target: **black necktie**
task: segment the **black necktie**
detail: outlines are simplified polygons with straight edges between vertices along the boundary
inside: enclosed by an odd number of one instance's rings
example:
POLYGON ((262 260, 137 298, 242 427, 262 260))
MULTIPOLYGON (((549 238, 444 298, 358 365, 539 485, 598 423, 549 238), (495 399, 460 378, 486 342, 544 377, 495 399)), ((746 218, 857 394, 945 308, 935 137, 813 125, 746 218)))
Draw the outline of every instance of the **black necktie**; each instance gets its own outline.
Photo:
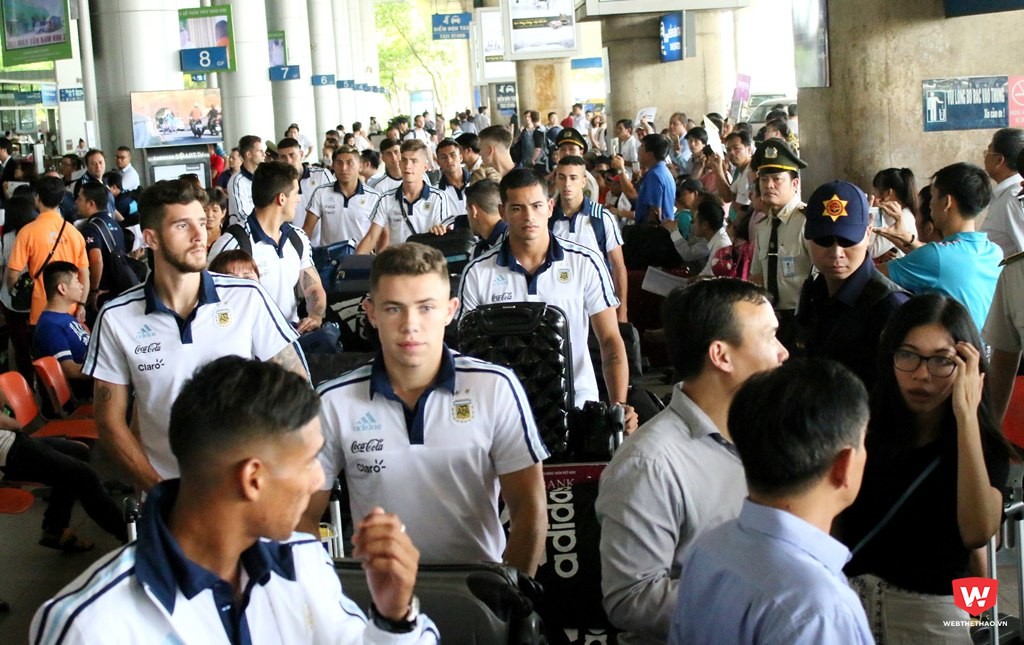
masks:
POLYGON ((773 306, 778 306, 779 301, 778 278, 778 229, 781 222, 778 216, 771 216, 771 231, 768 246, 768 267, 766 279, 766 287, 771 297, 773 306))

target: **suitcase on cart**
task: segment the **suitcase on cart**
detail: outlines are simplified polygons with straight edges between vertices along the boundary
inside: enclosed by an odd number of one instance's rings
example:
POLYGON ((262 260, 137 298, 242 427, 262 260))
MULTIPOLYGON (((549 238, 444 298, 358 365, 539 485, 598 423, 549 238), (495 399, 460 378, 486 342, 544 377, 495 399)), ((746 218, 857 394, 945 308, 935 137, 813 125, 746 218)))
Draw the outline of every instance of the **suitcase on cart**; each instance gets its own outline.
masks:
POLYGON ((541 438, 557 462, 567 451, 569 414, 574 404, 572 356, 568 327, 564 312, 557 307, 540 302, 512 302, 484 305, 464 314, 459 323, 460 351, 465 354, 508 367, 520 379, 532 409, 541 438))

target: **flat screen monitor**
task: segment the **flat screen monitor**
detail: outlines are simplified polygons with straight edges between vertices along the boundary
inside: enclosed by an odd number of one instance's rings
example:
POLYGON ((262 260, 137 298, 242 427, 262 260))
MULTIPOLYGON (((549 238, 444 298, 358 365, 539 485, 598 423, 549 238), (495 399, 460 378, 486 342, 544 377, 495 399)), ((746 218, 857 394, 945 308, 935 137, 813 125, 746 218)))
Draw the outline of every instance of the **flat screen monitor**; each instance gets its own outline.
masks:
POLYGON ((140 149, 218 143, 223 141, 222 114, 220 89, 185 89, 164 91, 134 92, 130 93, 134 147, 140 149))

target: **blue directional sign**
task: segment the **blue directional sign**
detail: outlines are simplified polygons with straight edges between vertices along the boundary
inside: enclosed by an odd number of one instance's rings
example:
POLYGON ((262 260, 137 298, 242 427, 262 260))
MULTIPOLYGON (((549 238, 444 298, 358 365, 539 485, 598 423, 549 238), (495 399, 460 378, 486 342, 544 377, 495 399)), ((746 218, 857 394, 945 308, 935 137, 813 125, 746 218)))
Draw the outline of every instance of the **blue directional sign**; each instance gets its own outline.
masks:
POLYGON ((334 74, 314 74, 308 78, 315 88, 322 85, 334 85, 334 74))
POLYGON ((507 116, 517 113, 517 86, 515 82, 497 83, 495 87, 496 91, 497 107, 500 113, 507 116))
POLYGON ((339 89, 346 89, 353 90, 355 87, 355 83, 354 79, 344 79, 336 81, 336 87, 339 89))
POLYGON ((60 88, 58 91, 59 101, 61 102, 84 101, 84 89, 80 87, 75 88, 60 88))
POLYGON ((204 73, 194 73, 196 74, 191 74, 191 78, 192 82, 199 83, 203 83, 207 81, 207 75, 204 73))
POLYGON ((660 23, 660 40, 661 44, 660 53, 661 62, 683 61, 683 12, 678 11, 661 16, 660 23))
POLYGON ((297 65, 286 65, 282 66, 271 66, 269 69, 269 75, 270 81, 279 81, 296 80, 300 78, 300 67, 297 65))
POLYGON ((432 40, 468 40, 470 36, 470 29, 472 14, 468 13, 442 14, 432 14, 432 40))
POLYGON ((209 72, 226 70, 228 66, 227 47, 220 47, 211 47, 187 49, 180 50, 181 71, 186 72, 209 72))
POLYGON ((370 88, 369 84, 363 83, 355 83, 354 89, 357 91, 369 92, 370 88))

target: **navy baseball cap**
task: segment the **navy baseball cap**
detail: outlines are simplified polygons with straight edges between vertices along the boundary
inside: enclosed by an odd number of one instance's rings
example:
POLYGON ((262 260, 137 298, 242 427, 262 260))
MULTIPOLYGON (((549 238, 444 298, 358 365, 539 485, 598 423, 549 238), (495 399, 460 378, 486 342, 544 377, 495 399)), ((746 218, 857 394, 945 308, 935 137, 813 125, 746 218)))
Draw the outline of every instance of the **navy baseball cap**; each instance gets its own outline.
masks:
POLYGON ((808 200, 805 212, 806 221, 805 228, 805 238, 811 241, 829 237, 838 237, 855 244, 863 240, 870 220, 869 204, 866 194, 858 187, 848 182, 837 180, 823 185, 816 189, 808 200))

